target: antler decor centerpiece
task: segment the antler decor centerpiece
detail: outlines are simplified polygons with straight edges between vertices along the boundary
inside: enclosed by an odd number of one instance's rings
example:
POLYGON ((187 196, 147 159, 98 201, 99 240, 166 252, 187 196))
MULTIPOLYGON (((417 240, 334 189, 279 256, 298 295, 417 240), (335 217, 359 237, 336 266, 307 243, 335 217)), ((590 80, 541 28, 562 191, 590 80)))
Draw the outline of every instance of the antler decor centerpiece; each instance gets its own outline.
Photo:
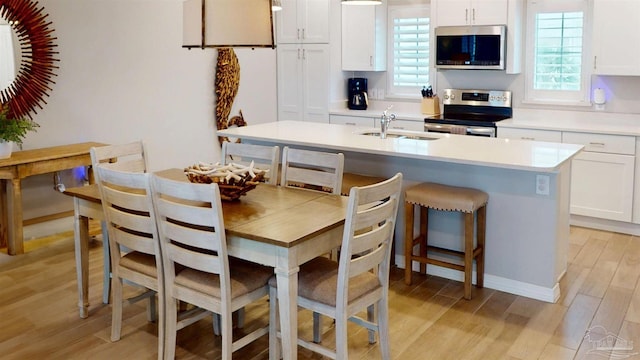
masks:
POLYGON ((219 187, 222 200, 226 200, 230 201, 239 199, 243 195, 257 186, 259 182, 263 182, 265 174, 269 170, 262 170, 254 167, 253 160, 249 165, 245 165, 233 163, 226 165, 201 163, 184 168, 184 173, 191 182, 198 183, 217 183, 219 187))

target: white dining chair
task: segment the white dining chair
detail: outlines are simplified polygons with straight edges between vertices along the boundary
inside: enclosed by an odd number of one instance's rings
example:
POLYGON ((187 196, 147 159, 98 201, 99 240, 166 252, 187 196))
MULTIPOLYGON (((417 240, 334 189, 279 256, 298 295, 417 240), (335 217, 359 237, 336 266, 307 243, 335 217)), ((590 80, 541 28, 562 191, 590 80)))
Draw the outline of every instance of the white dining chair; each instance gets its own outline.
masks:
POLYGON ((162 264, 149 177, 149 173, 120 171, 108 168, 102 163, 95 166, 96 176, 100 191, 105 219, 108 228, 111 257, 112 288, 113 292, 111 340, 118 341, 121 336, 123 303, 131 303, 144 299, 149 299, 148 315, 150 320, 158 319, 158 358, 163 359, 164 343, 164 316, 163 305, 156 309, 156 293, 160 304, 164 304, 163 277, 162 264), (127 299, 123 297, 123 281, 147 289, 143 294, 127 299), (127 252, 122 251, 125 247, 127 252))
MULTIPOLYGON (((362 187, 353 187, 350 192, 339 261, 335 262, 325 257, 318 257, 300 266, 298 277, 298 306, 314 312, 314 342, 298 339, 298 345, 330 358, 344 360, 348 359, 347 330, 347 320, 352 321, 367 328, 369 333, 369 343, 375 343, 375 331, 379 334, 381 357, 386 360, 390 359, 388 308, 388 293, 392 243, 402 184, 402 174, 398 173, 391 178, 379 183, 362 187), (321 346, 320 341, 319 330, 315 323, 318 318, 317 313, 335 319, 336 349, 321 346), (367 320, 355 315, 367 309, 367 320)), ((277 341, 277 291, 275 278, 269 281, 270 287, 270 359, 279 359, 279 345, 277 341)))
POLYGON ((182 301, 220 315, 222 342, 222 359, 231 359, 232 353, 268 333, 268 326, 256 329, 233 342, 232 333, 232 313, 268 295, 268 279, 273 276, 273 269, 238 259, 228 257, 224 222, 220 194, 217 184, 199 184, 172 180, 154 175, 152 181, 153 196, 165 274, 166 339, 165 358, 173 359, 175 355, 176 331, 202 318, 201 314, 177 316, 177 302, 182 301), (183 267, 180 271, 176 273, 176 267, 183 267))
MULTIPOLYGON (((108 167, 124 171, 141 172, 146 172, 147 167, 144 146, 144 144, 140 141, 123 144, 118 144, 96 147, 90 150, 90 154, 92 162, 92 169, 95 169, 98 164, 104 164, 108 167)), ((108 239, 108 233, 106 223, 101 221, 103 248, 103 304, 109 304, 111 285, 111 269, 108 239)), ((97 176, 94 170, 93 172, 94 179, 97 176)))
POLYGON ((233 163, 248 165, 253 161, 255 167, 261 170, 268 170, 265 177, 269 184, 277 185, 278 179, 278 168, 280 157, 280 148, 277 146, 272 146, 251 144, 230 142, 223 142, 221 153, 221 163, 225 165, 233 163))
POLYGON ((285 145, 283 152, 280 184, 283 186, 294 187, 299 187, 332 193, 335 194, 340 194, 344 167, 344 155, 341 153, 334 153, 286 147, 285 145))

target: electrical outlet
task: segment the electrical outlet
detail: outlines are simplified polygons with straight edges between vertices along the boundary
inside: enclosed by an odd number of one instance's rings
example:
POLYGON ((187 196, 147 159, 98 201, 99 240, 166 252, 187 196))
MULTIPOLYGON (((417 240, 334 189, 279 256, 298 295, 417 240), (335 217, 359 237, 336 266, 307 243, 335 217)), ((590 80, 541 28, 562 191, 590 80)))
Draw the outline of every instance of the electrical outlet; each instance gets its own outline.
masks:
POLYGON ((370 89, 368 96, 371 99, 377 99, 378 97, 378 92, 376 88, 371 88, 373 89, 370 89))
POLYGON ((541 195, 549 195, 550 179, 549 175, 536 175, 536 194, 541 195))
POLYGON ((377 89, 378 100, 379 99, 384 100, 385 96, 385 89, 379 88, 381 89, 377 89))

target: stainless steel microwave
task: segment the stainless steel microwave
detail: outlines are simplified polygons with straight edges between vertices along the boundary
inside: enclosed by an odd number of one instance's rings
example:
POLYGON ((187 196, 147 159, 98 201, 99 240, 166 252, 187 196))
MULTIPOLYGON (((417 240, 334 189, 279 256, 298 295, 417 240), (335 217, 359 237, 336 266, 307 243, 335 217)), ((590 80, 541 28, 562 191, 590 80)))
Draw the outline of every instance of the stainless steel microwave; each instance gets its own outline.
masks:
POLYGON ((502 25, 492 25, 490 26, 448 26, 436 27, 435 32, 436 43, 435 56, 435 66, 439 69, 469 69, 492 70, 505 70, 506 36, 506 26, 502 25))

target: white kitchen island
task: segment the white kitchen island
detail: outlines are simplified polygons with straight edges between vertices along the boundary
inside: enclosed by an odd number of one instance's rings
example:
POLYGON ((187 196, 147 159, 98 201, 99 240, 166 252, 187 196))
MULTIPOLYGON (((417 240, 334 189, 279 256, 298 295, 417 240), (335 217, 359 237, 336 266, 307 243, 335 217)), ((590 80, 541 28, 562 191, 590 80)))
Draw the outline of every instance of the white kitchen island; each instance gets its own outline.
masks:
MULTIPOLYGON (((476 188, 488 192, 485 273, 485 287, 554 303, 560 295, 558 282, 566 270, 569 228, 570 159, 582 150, 582 146, 578 145, 428 133, 404 133, 409 135, 434 136, 434 140, 415 139, 408 137, 390 137, 386 139, 361 134, 376 129, 330 124, 288 121, 219 130, 217 134, 239 139, 248 143, 264 143, 341 152, 345 153, 345 172, 385 176, 391 176, 399 171, 403 173, 406 185, 427 181, 476 188)), ((430 241, 435 245, 459 244, 458 249, 462 247, 461 233, 462 223, 457 213, 432 212, 429 223, 430 241)), ((403 267, 404 214, 401 207, 396 228, 396 263, 403 267)), ((428 273, 461 281, 464 275, 457 271, 430 265, 428 273)))

